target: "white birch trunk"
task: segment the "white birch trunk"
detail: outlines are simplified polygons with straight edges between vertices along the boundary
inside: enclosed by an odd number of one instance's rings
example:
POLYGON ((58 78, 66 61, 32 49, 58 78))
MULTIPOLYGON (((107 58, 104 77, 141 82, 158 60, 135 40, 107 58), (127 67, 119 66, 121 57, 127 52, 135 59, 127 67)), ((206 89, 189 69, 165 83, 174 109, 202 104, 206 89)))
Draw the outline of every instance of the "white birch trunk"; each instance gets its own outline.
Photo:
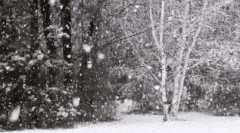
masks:
MULTIPOLYGON (((179 83, 179 79, 180 75, 181 74, 177 73, 176 74, 174 78, 174 80, 173 93, 171 110, 170 114, 175 117, 177 116, 178 111, 176 107, 178 103, 178 97, 179 93, 178 95, 179 83)), ((179 67, 180 68, 179 66, 176 70, 178 72, 180 71, 179 67)))
POLYGON ((180 44, 182 44, 181 47, 180 52, 179 50, 179 54, 178 58, 179 57, 177 61, 177 68, 175 70, 174 81, 173 96, 172 100, 171 115, 175 117, 177 117, 178 112, 178 108, 180 101, 178 99, 179 95, 182 95, 180 94, 179 93, 179 85, 181 69, 182 68, 181 64, 183 60, 183 56, 185 47, 187 32, 186 34, 186 25, 188 17, 189 10, 189 6, 188 3, 185 9, 184 20, 183 28, 182 41, 180 44))
POLYGON ((166 57, 164 56, 163 55, 161 63, 162 65, 162 74, 161 87, 160 91, 161 93, 161 97, 163 104, 163 112, 164 114, 163 121, 168 121, 168 112, 169 104, 167 104, 166 89, 166 81, 167 77, 166 64, 166 57))
MULTIPOLYGON (((187 70, 188 64, 188 60, 192 51, 192 50, 196 44, 197 40, 198 37, 202 29, 202 20, 200 20, 198 28, 194 36, 193 41, 191 45, 191 46, 188 47, 188 50, 185 56, 184 63, 181 76, 179 90, 178 100, 177 111, 179 107, 179 104, 181 101, 182 92, 184 87, 184 82, 187 70)), ((204 6, 202 10, 202 15, 204 15, 204 12, 207 6, 208 2, 207 0, 206 0, 204 4, 204 6)))
POLYGON ((162 0, 161 8, 161 12, 160 25, 159 41, 158 42, 156 30, 155 28, 153 16, 152 11, 152 0, 151 0, 150 9, 150 17, 151 21, 152 33, 155 44, 156 45, 158 50, 159 50, 161 55, 160 54, 161 62, 161 74, 162 72, 161 87, 160 91, 161 95, 161 99, 163 104, 163 112, 164 114, 163 121, 168 121, 168 111, 169 105, 167 104, 166 89, 166 85, 167 73, 166 68, 167 64, 166 63, 166 56, 164 50, 163 40, 164 22, 164 13, 165 6, 164 8, 165 3, 164 0, 162 0))
POLYGON ((169 105, 167 104, 166 89, 166 82, 167 76, 166 65, 167 67, 166 60, 166 56, 164 50, 163 40, 164 18, 165 1, 163 0, 162 0, 161 11, 160 29, 160 39, 159 43, 160 41, 161 55, 161 61, 162 71, 161 88, 160 90, 162 95, 160 96, 162 96, 162 100, 164 109, 164 114, 163 121, 168 121, 168 111, 169 105))
POLYGON ((178 111, 180 101, 181 101, 182 92, 184 87, 184 82, 187 69, 188 63, 188 61, 190 54, 191 53, 193 48, 196 44, 196 42, 202 28, 202 27, 201 23, 198 28, 194 37, 194 39, 191 45, 188 49, 188 52, 187 52, 185 57, 184 64, 182 71, 180 82, 179 90, 178 94, 179 92, 178 98, 178 102, 177 109, 178 111))

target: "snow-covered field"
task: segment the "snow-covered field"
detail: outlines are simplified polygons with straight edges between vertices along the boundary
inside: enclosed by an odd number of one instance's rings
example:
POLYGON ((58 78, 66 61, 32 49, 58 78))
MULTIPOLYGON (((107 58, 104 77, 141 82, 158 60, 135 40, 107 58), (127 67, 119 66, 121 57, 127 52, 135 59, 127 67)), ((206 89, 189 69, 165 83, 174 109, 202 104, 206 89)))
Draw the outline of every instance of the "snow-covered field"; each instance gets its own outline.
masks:
POLYGON ((208 114, 192 112, 188 113, 180 113, 178 117, 187 120, 185 121, 176 121, 162 122, 162 116, 156 115, 123 115, 121 121, 107 122, 94 124, 92 123, 83 124, 79 125, 72 129, 65 129, 43 130, 37 130, 39 129, 34 130, 14 131, 9 133, 240 133, 240 117, 215 117, 208 114))

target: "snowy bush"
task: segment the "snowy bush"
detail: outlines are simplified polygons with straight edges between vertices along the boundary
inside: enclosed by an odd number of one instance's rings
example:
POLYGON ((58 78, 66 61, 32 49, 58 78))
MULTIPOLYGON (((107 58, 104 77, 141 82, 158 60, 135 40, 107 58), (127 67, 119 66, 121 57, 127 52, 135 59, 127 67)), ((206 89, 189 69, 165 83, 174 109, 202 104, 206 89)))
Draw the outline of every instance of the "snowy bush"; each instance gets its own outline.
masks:
POLYGON ((98 108, 95 109, 94 114, 94 119, 98 121, 103 121, 112 120, 116 119, 117 115, 117 104, 113 101, 108 101, 103 105, 102 105, 98 108))
POLYGON ((213 111, 213 115, 222 116, 240 115, 240 103, 239 98, 240 95, 239 88, 237 87, 229 90, 218 88, 214 94, 213 93, 212 107, 213 111))

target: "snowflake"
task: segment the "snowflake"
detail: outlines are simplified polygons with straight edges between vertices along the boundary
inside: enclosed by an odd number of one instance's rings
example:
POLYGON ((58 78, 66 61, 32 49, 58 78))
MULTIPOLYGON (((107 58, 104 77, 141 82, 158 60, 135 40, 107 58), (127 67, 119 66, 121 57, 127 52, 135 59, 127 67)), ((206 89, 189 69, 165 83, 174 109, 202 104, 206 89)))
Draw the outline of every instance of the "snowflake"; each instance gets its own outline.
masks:
POLYGON ((78 97, 74 97, 73 100, 73 106, 77 107, 78 105, 79 107, 80 98, 78 97))
POLYGON ((11 88, 9 87, 7 87, 5 91, 6 91, 7 94, 10 90, 11 92, 11 88))
POLYGON ((141 6, 139 5, 135 5, 135 8, 139 8, 141 6))
POLYGON ((5 66, 5 69, 8 70, 10 69, 10 66, 5 66))
POLYGON ((154 86, 155 91, 156 90, 159 90, 161 88, 159 87, 161 86, 158 85, 154 86))
POLYGON ((68 57, 66 58, 71 58, 71 54, 70 54, 66 56, 68 57))
POLYGON ((56 1, 54 0, 49 0, 49 4, 52 6, 54 6, 54 5, 56 1))
POLYGON ((102 53, 98 53, 98 57, 100 60, 104 59, 105 55, 102 53))
POLYGON ((88 69, 91 69, 92 67, 92 61, 88 61, 87 66, 88 69))
POLYGON ((132 75, 128 75, 128 79, 131 79, 132 77, 132 75))
POLYGON ((10 115, 9 120, 10 122, 14 122, 18 120, 19 119, 20 111, 20 106, 19 105, 15 107, 12 111, 10 115))
POLYGON ((151 66, 147 66, 146 65, 147 69, 151 70, 153 68, 151 66))
POLYGON ((90 45, 84 44, 83 46, 83 50, 88 53, 90 52, 92 47, 90 45))

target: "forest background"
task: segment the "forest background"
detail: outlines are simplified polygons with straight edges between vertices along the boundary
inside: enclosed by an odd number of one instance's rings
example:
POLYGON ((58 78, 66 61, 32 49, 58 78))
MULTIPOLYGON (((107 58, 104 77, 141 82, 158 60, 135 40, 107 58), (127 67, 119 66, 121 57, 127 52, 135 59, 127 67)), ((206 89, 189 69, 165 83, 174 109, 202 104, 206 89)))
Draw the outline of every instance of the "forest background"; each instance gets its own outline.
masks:
POLYGON ((0 100, 1 128, 7 129, 69 127, 75 122, 84 121, 102 121, 115 119, 115 111, 116 105, 115 100, 128 98, 138 102, 142 113, 154 110, 164 113, 164 121, 176 119, 179 111, 195 110, 200 111, 210 111, 215 115, 238 115, 240 105, 239 98, 239 39, 240 21, 239 14, 240 4, 238 0, 200 0, 196 1, 182 0, 148 0, 90 0, 0 0, 0 100), (20 110, 19 119, 11 121, 11 111, 20 110))

